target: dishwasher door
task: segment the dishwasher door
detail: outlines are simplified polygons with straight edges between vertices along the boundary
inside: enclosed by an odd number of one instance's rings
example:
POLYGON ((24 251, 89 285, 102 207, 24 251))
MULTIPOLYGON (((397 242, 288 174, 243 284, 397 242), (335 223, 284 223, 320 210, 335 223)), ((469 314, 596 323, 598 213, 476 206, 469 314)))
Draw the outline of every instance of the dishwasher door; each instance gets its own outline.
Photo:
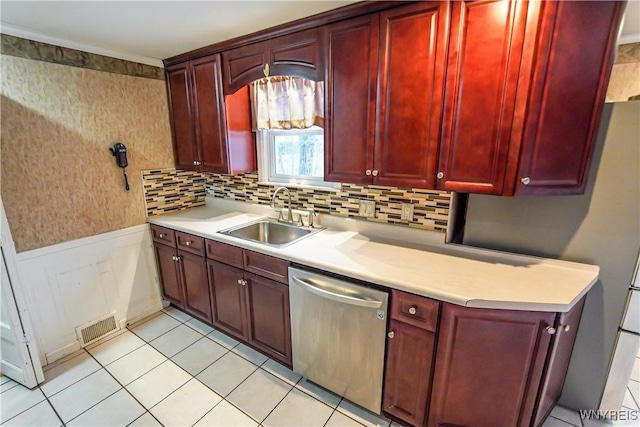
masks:
POLYGON ((294 371, 312 381, 378 414, 381 410, 383 371, 386 337, 388 293, 310 272, 289 267, 289 280, 293 365, 294 371))

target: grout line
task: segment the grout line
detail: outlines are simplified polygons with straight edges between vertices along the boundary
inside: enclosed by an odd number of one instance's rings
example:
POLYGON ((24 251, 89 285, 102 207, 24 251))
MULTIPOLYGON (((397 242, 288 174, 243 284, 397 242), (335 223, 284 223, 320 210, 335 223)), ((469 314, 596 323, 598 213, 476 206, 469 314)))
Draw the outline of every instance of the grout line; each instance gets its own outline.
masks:
MULTIPOLYGON (((40 392, 43 395, 44 399, 25 409, 16 414, 12 417, 4 421, 5 423, 13 419, 22 414, 23 414, 32 409, 36 406, 46 401, 51 407, 61 423, 62 426, 66 426, 66 425, 60 416, 57 411, 48 398, 42 390, 38 384, 36 387, 40 392)), ((18 385, 26 389, 26 387, 20 384, 16 383, 18 385)))
POLYGON ((631 390, 627 385, 626 391, 628 392, 636 406, 636 407, 640 407, 640 402, 636 401, 636 399, 634 395, 631 391, 631 390))
MULTIPOLYGON (((102 365, 100 363, 94 356, 89 353, 92 358, 107 372, 122 388, 120 389, 123 389, 147 412, 161 425, 163 424, 150 412, 148 408, 139 401, 121 382, 116 378, 102 365)), ((135 419, 132 422, 138 419, 139 417, 135 419)), ((96 405, 93 405, 90 409, 96 405)), ((141 415, 140 416, 144 415, 144 413, 141 415)), ((155 368, 156 367, 152 368, 155 369, 155 368)))

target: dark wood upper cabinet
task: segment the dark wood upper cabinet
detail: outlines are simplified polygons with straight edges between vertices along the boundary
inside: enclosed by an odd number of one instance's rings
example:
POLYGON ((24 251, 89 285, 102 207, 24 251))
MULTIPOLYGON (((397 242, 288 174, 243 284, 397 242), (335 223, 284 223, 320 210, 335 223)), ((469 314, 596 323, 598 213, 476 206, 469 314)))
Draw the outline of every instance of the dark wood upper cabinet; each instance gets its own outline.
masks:
POLYGON ((428 422, 428 426, 530 426, 552 336, 546 328, 554 328, 556 313, 482 309, 470 308, 443 303, 438 340, 435 371, 428 422))
MULTIPOLYGON (((592 1, 564 2, 546 1, 541 4, 539 24, 540 32, 537 42, 526 41, 525 54, 533 56, 534 63, 530 91, 531 95, 526 106, 522 147, 515 183, 514 194, 583 194, 585 189, 604 101, 615 54, 617 35, 624 9, 624 1, 592 1)), ((517 128, 513 136, 519 138, 522 129, 517 128)))
POLYGON ((327 29, 325 38, 328 49, 325 146, 325 180, 400 186, 429 187, 434 185, 441 120, 449 15, 449 2, 419 2, 376 14, 331 25, 327 29))
POLYGON ((325 42, 328 50, 325 95, 325 181, 359 183, 371 183, 371 176, 366 176, 365 171, 372 170, 373 158, 379 30, 379 14, 344 21, 326 27, 325 42))
POLYGON ((250 119, 249 95, 247 89, 227 97, 223 97, 220 55, 217 54, 167 68, 167 81, 176 168, 203 172, 226 173, 241 173, 255 170, 255 148, 250 119))
POLYGON ((479 0, 454 2, 452 17, 442 138, 438 174, 438 189, 454 191, 500 195, 539 194, 583 194, 611 67, 615 37, 620 21, 623 2, 605 1, 581 2, 544 2, 479 0), (578 41, 589 39, 588 47, 578 41))
POLYGON ((449 2, 419 2, 380 13, 380 36, 376 125, 375 156, 373 166, 373 182, 377 184, 408 187, 433 187, 435 183, 435 172, 440 134, 449 22, 449 2))
POLYGON ((192 105, 190 97, 192 93, 189 72, 189 63, 174 66, 168 69, 166 75, 170 113, 170 118, 173 141, 174 156, 176 168, 186 170, 193 170, 197 165, 193 164, 199 157, 195 134, 195 129, 192 123, 192 105))
POLYGON ((442 140, 439 167, 439 188, 451 191, 498 194, 502 192, 510 141, 520 63, 525 30, 527 7, 526 2, 513 2, 489 0, 455 2, 453 7, 442 140))
POLYGON ((267 76, 284 75, 303 77, 315 81, 322 80, 324 76, 324 54, 321 43, 321 28, 315 28, 309 30, 293 33, 256 43, 228 50, 222 53, 224 84, 224 94, 231 94, 252 82, 267 76))

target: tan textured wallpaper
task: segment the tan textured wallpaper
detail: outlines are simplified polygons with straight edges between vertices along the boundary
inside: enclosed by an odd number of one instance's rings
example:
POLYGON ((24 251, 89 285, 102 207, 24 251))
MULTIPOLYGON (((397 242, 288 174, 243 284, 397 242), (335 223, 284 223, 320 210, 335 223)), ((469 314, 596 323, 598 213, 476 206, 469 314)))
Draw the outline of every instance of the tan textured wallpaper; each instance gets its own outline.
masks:
POLYGON ((103 72, 2 55, 1 60, 1 194, 18 252, 29 250, 144 223, 146 218, 140 171, 174 166, 164 81, 103 72), (131 191, 124 191, 122 171, 108 150, 117 140, 127 145, 129 165, 127 169, 131 191))
POLYGON ((632 43, 618 46, 618 52, 615 63, 613 66, 606 97, 607 101, 618 102, 623 102, 629 100, 629 98, 640 96, 640 43, 632 43))

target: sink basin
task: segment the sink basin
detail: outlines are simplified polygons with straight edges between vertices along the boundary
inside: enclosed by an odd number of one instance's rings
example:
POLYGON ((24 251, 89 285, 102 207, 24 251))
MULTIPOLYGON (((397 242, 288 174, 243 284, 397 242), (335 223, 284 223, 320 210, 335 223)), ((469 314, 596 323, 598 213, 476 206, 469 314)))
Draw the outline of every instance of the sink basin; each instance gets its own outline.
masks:
POLYGON ((219 233, 276 247, 285 247, 322 230, 321 228, 310 228, 295 226, 267 220, 262 220, 257 222, 220 231, 219 233))

